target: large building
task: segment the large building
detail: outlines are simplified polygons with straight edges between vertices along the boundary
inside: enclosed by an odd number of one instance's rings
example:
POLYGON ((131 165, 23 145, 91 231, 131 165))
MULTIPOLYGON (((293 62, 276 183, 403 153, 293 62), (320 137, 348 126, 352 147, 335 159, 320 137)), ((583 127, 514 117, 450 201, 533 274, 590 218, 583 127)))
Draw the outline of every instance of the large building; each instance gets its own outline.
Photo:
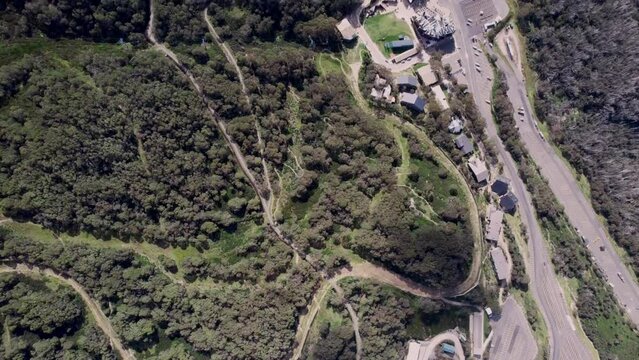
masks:
POLYGON ((403 36, 398 40, 387 42, 385 43, 385 47, 395 53, 400 53, 410 49, 414 47, 414 43, 413 43, 412 39, 408 38, 408 37, 403 36))
POLYGON ((422 82, 425 86, 431 86, 437 83, 438 79, 431 66, 427 65, 422 67, 417 70, 417 73, 422 82))
POLYGON ((412 22, 419 33, 432 40, 440 40, 450 36, 455 32, 455 28, 451 20, 428 8, 425 7, 418 11, 418 16, 412 17, 412 22))
POLYGON ((357 37, 355 28, 352 25, 348 19, 349 18, 345 18, 339 22, 336 26, 338 30, 342 36, 343 40, 347 41, 351 41, 355 39, 357 37))
POLYGON ((494 242, 498 242, 501 232, 504 213, 490 205, 488 209, 488 217, 486 227, 486 235, 485 233, 486 240, 494 242))

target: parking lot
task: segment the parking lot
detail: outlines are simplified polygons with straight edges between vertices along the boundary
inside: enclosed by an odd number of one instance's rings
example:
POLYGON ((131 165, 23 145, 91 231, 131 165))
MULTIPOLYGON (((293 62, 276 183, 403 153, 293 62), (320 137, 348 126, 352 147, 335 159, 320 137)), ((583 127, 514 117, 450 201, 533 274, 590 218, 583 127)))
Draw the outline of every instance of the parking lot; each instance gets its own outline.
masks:
POLYGON ((505 302, 502 308, 499 320, 495 322, 491 321, 494 332, 492 343, 490 349, 490 359, 501 360, 510 360, 514 359, 523 360, 532 360, 536 358, 538 349, 531 329, 521 308, 511 296, 505 302))
POLYGON ((480 34, 484 31, 483 25, 496 19, 497 13, 496 9, 492 0, 462 0, 460 3, 463 15, 467 22, 467 23, 459 26, 468 26, 470 30, 470 35, 473 36, 480 34), (468 19, 472 20, 468 23, 468 19))

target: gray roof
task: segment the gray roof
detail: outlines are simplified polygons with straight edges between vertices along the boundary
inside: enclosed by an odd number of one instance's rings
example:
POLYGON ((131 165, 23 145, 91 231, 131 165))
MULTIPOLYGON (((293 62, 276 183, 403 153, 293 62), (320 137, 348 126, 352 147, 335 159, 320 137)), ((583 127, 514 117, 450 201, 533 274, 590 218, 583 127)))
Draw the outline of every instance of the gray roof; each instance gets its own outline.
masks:
POLYGON ((506 280, 509 272, 509 268, 507 260, 501 248, 495 246, 490 252, 491 256, 497 275, 498 281, 506 280))
POLYGON ((465 155, 469 154, 473 152, 473 145, 471 140, 464 134, 462 134, 455 139, 455 144, 457 148, 461 150, 461 152, 465 155))
POLYGON ((420 97, 416 94, 404 92, 400 93, 400 103, 416 111, 423 112, 426 104, 426 100, 424 98, 420 97))
POLYGON ((413 42, 411 38, 405 37, 404 39, 387 42, 385 43, 385 47, 392 49, 401 48, 413 47, 413 42))
POLYGON ((489 208, 489 215, 487 224, 486 229, 486 239, 490 241, 498 241, 501 230, 503 218, 504 213, 501 211, 496 209, 491 205, 489 208))
POLYGON ((402 75, 397 78, 396 83, 399 86, 408 86, 416 88, 418 84, 418 81, 416 77, 408 75, 402 75))
POLYGON ((475 178, 478 183, 482 183, 488 180, 489 176, 489 173, 485 163, 478 158, 474 156, 468 160, 468 165, 475 178))

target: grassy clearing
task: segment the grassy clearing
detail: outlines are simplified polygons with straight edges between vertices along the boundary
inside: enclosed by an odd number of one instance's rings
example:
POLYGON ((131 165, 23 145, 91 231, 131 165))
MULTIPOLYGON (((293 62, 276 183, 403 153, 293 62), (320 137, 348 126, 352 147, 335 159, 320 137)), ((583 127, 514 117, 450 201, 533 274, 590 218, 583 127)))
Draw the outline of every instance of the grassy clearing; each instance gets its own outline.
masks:
POLYGON ((373 16, 366 19, 364 23, 364 28, 382 52, 387 57, 391 56, 391 51, 384 46, 385 43, 391 41, 398 40, 400 36, 406 36, 411 37, 412 32, 408 24, 404 21, 398 18, 392 13, 388 13, 386 14, 373 16))
POLYGON ((66 233, 57 235, 37 224, 10 222, 2 225, 20 234, 42 241, 58 241, 63 244, 81 244, 101 248, 109 248, 133 251, 149 259, 155 264, 159 264, 159 257, 163 256, 175 260, 178 266, 178 271, 177 275, 181 277, 182 273, 181 264, 187 257, 202 256, 210 261, 232 265, 241 259, 233 254, 234 249, 244 244, 263 230, 261 227, 251 222, 241 224, 235 232, 231 233, 222 231, 219 240, 211 244, 209 249, 200 251, 193 247, 181 248, 162 248, 156 245, 148 243, 125 242, 121 240, 112 238, 107 240, 102 240, 84 232, 72 235, 66 233))
POLYGON ((403 137, 400 130, 393 126, 391 126, 391 130, 394 136, 395 141, 397 145, 400 150, 402 162, 399 168, 397 169, 398 185, 406 185, 407 177, 410 171, 410 154, 408 148, 408 144, 407 140, 403 137))
POLYGON ((105 43, 97 43, 78 40, 53 40, 45 38, 32 38, 28 39, 13 40, 9 43, 0 41, 0 64, 8 64, 25 56, 31 54, 53 54, 60 58, 68 60, 74 58, 85 50, 89 50, 93 53, 108 52, 112 53, 122 51, 128 45, 121 45, 105 43))
POLYGON ((340 62, 337 58, 333 58, 330 54, 322 53, 315 57, 315 63, 320 75, 325 76, 332 74, 341 74, 342 70, 340 62))

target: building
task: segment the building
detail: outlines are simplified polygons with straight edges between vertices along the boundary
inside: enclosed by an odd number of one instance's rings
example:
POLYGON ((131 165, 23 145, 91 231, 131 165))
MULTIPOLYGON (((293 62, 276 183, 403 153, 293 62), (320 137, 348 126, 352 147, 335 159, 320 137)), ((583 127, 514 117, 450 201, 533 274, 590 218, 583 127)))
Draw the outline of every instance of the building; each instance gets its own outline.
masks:
POLYGON ((410 49, 414 47, 414 43, 413 43, 412 39, 411 39, 407 37, 403 36, 398 40, 387 42, 385 43, 385 47, 395 53, 400 53, 410 49))
POLYGON ((442 111, 446 110, 450 108, 445 94, 443 90, 440 85, 438 85, 431 88, 435 95, 435 97, 442 111))
POLYGON ((444 353, 449 355, 454 356, 455 354, 455 348, 453 345, 446 343, 442 343, 441 348, 444 353))
POLYGON ((389 103, 395 103, 395 98, 391 94, 392 89, 390 84, 388 84, 387 80, 379 76, 377 73, 375 79, 373 88, 371 90, 371 97, 377 100, 384 100, 389 103))
POLYGON ((401 104, 409 108, 414 111, 419 112, 423 112, 426 105, 426 100, 416 94, 404 92, 401 92, 399 98, 401 104))
POLYGON ((355 28, 352 25, 349 21, 348 18, 345 18, 339 22, 336 26, 338 30, 342 36, 343 40, 347 41, 351 41, 355 39, 357 36, 355 28))
POLYGON ((408 75, 402 75, 397 78, 396 83, 398 87, 401 91, 408 90, 412 90, 416 89, 418 85, 418 81, 416 77, 408 75))
POLYGON ((463 128, 463 124, 462 120, 455 116, 453 116, 448 126, 448 131, 453 134, 459 134, 462 132, 463 128))
POLYGON ((509 271, 509 266, 506 258, 501 248, 495 246, 490 252, 493 263, 497 276, 498 282, 503 282, 508 279, 509 271))
POLYGON ((473 152, 473 145, 471 140, 464 134, 462 134, 455 139, 455 144, 457 148, 461 151, 463 155, 467 155, 473 152))
POLYGON ((475 156, 472 156, 468 161, 468 166, 474 177, 476 181, 480 184, 486 183, 489 177, 489 173, 485 163, 475 156))
POLYGON ((420 49, 419 47, 415 47, 407 51, 405 51, 394 57, 390 59, 392 63, 400 63, 405 60, 409 59, 411 57, 416 55, 420 53, 420 49))
POLYGON ((503 218, 504 213, 493 206, 491 204, 488 209, 486 229, 486 233, 485 234, 486 240, 491 241, 496 243, 499 239, 501 233, 503 218))
POLYGON ((412 20, 413 25, 421 35, 431 40, 440 40, 450 36, 455 32, 455 28, 451 20, 424 6, 418 13, 418 15, 413 17, 412 20))
POLYGON ((516 209, 516 208, 518 201, 517 197, 511 192, 508 192, 508 193, 500 198, 500 205, 503 211, 507 213, 513 213, 516 209))
POLYGON ((437 75, 435 73, 430 65, 426 66, 424 66, 418 69, 417 73, 422 82, 425 86, 431 86, 437 83, 438 81, 437 75))
POLYGON ((495 193, 500 196, 504 195, 508 192, 509 188, 510 181, 509 179, 502 176, 499 176, 493 183, 491 187, 491 190, 495 193))

